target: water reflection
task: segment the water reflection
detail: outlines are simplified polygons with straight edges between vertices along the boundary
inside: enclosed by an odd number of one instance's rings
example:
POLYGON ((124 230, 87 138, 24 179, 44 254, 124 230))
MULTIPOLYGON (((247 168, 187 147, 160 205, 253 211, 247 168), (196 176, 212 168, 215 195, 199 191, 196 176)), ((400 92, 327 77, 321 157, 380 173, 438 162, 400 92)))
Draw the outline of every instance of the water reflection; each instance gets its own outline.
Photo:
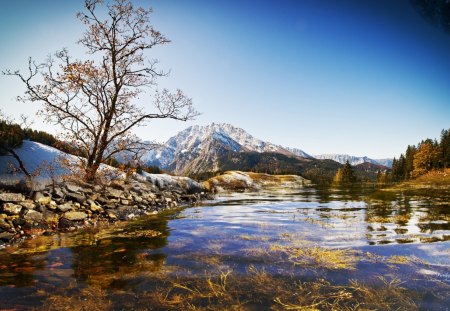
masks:
MULTIPOLYGON (((410 197, 400 193, 379 193, 370 188, 304 188, 289 192, 245 193, 223 196, 201 206, 143 218, 105 228, 96 228, 75 233, 41 237, 27 241, 20 247, 0 251, 0 309, 27 309, 44 303, 59 306, 87 301, 121 309, 144 305, 149 301, 159 302, 164 310, 167 297, 175 310, 182 305, 174 293, 185 299, 201 299, 205 293, 194 292, 204 286, 209 295, 226 288, 220 276, 232 270, 236 288, 252 294, 248 280, 273 283, 271 288, 285 288, 273 297, 261 287, 253 295, 265 295, 265 301, 273 303, 278 296, 283 304, 299 288, 286 288, 301 281, 315 282, 319 279, 327 281, 320 284, 325 292, 336 290, 336 286, 349 286, 345 289, 354 294, 352 279, 363 289, 365 280, 388 276, 406 278, 410 291, 431 286, 443 292, 450 287, 450 280, 439 279, 439 275, 448 275, 450 254, 448 246, 450 234, 449 204, 439 199, 410 197), (208 283, 214 277, 219 278, 216 283, 208 283), (162 296, 148 296, 150 291, 162 296), (182 296, 190 292, 192 296, 182 296)), ((441 295, 430 302, 440 304, 450 297, 441 295)), ((253 301, 254 308, 262 307, 253 301)), ((232 301, 228 293, 221 293, 232 301)))

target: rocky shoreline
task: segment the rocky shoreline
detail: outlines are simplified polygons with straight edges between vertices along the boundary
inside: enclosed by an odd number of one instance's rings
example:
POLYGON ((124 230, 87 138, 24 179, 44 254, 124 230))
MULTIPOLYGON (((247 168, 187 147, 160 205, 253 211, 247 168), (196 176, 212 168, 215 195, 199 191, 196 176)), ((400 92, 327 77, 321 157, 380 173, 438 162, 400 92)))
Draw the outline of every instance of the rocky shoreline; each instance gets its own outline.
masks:
POLYGON ((104 223, 112 223, 122 220, 127 220, 144 215, 155 214, 163 210, 181 205, 192 205, 203 199, 211 198, 210 194, 201 184, 193 182, 187 183, 172 182, 168 184, 158 179, 140 176, 136 176, 130 180, 112 182, 107 185, 98 185, 76 182, 66 182, 55 185, 46 186, 44 189, 26 194, 16 191, 0 190, 0 249, 12 244, 19 243, 29 238, 44 234, 49 235, 59 231, 73 231, 79 228, 94 226, 104 223))

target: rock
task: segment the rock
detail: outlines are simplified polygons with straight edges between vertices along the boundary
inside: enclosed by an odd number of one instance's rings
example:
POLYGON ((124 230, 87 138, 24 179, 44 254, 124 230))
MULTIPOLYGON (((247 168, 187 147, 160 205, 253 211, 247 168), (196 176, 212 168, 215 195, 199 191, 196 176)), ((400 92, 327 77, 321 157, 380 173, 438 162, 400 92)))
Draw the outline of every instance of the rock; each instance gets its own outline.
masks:
POLYGON ((129 205, 130 201, 129 203, 129 200, 125 199, 122 199, 121 202, 122 205, 129 205))
POLYGON ((108 218, 115 220, 117 219, 117 215, 111 212, 108 212, 107 214, 108 218))
POLYGON ((43 205, 49 205, 51 203, 52 199, 50 196, 42 196, 44 197, 40 197, 37 201, 39 203, 43 205))
POLYGON ((39 212, 33 210, 29 210, 24 216, 24 219, 28 221, 39 222, 43 220, 43 214, 39 212))
POLYGON ((20 214, 21 211, 23 206, 12 203, 4 203, 3 206, 3 210, 6 214, 11 215, 16 215, 20 214))
POLYGON ((82 190, 83 189, 79 186, 75 184, 71 183, 66 183, 65 188, 66 186, 66 189, 70 192, 76 193, 80 193, 82 190))
POLYGON ((110 197, 116 198, 120 198, 123 197, 123 191, 121 190, 108 187, 106 190, 106 195, 110 197))
POLYGON ((34 201, 43 205, 48 205, 51 201, 52 198, 50 194, 48 193, 39 192, 35 192, 33 196, 33 199, 34 201))
POLYGON ((61 188, 59 187, 55 187, 52 192, 53 196, 54 197, 59 199, 60 198, 64 198, 65 196, 65 195, 61 188))
POLYGON ((51 226, 56 226, 58 224, 59 220, 59 215, 55 213, 51 212, 48 212, 44 214, 44 221, 51 226))
POLYGON ((23 194, 17 193, 0 193, 0 201, 7 202, 21 202, 25 200, 25 198, 23 194))
POLYGON ((63 218, 64 218, 71 221, 80 221, 86 219, 88 215, 86 213, 82 212, 78 212, 70 211, 72 212, 68 212, 64 213, 63 218))
POLYGON ((71 200, 75 202, 82 203, 85 201, 85 197, 84 194, 79 194, 70 192, 66 194, 66 198, 67 200, 71 200))
POLYGON ((59 206, 58 204, 57 209, 62 212, 66 212, 70 211, 74 209, 74 206, 70 203, 65 203, 60 205, 59 206))
POLYGON ((36 205, 36 204, 29 200, 24 201, 19 203, 22 207, 29 209, 35 209, 36 205))
POLYGON ((13 233, 3 232, 1 233, 0 234, 0 240, 4 241, 8 241, 12 239, 13 238, 15 234, 13 233))
POLYGON ((90 211, 95 212, 101 212, 102 210, 103 209, 94 202, 94 201, 89 199, 90 200, 87 200, 88 205, 89 203, 89 207, 90 211))

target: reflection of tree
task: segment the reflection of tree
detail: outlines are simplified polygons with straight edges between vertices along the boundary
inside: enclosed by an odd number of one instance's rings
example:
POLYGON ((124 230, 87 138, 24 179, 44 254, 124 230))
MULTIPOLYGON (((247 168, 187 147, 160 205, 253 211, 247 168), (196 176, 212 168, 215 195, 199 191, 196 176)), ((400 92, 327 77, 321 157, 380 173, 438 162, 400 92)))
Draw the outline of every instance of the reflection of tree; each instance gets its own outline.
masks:
MULTIPOLYGON (((47 257, 44 255, 39 255, 27 253, 21 254, 10 254, 6 253, 0 255, 0 286, 11 286, 20 287, 35 286, 35 279, 34 274, 36 271, 45 269, 47 265, 47 257)), ((0 298, 1 296, 1 289, 0 291, 0 298)))
POLYGON ((91 240, 91 245, 84 244, 72 248, 73 256, 73 264, 74 276, 77 280, 100 286, 103 288, 111 287, 124 289, 130 288, 131 284, 126 279, 127 276, 136 275, 141 273, 158 271, 163 265, 167 255, 159 253, 155 254, 146 252, 149 250, 159 249, 167 244, 167 237, 169 233, 167 224, 167 220, 162 217, 158 217, 154 219, 143 219, 124 228, 104 236, 98 233, 84 238, 91 240), (161 234, 157 236, 143 236, 141 232, 157 232, 161 234))

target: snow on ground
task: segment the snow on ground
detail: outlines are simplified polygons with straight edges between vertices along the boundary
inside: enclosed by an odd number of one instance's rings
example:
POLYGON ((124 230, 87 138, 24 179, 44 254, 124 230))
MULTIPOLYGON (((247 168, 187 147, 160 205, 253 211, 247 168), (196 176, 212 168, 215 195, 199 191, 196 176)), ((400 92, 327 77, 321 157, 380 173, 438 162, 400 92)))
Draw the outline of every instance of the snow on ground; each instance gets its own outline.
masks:
MULTIPOLYGON (((71 155, 66 154, 55 148, 36 142, 25 140, 20 147, 15 149, 16 153, 22 161, 27 171, 32 175, 36 175, 36 182, 45 184, 51 182, 52 177, 57 178, 64 174, 67 174, 69 171, 61 166, 59 159, 65 158, 71 161, 76 161, 76 157, 71 155)), ((11 155, 7 155, 3 156, 0 156, 0 184, 7 185, 13 185, 24 179, 25 174, 21 171, 17 160, 11 155)))
MULTIPOLYGON (((37 175, 33 179, 38 189, 52 182, 52 178, 56 180, 60 180, 62 176, 71 172, 60 164, 60 159, 64 158, 75 163, 78 161, 77 157, 65 153, 55 148, 36 142, 24 140, 21 147, 15 149, 15 151, 22 161, 28 172, 32 175, 37 175)), ((203 188, 200 184, 187 177, 173 176, 166 174, 151 174, 143 172, 140 176, 136 174, 136 178, 150 182, 160 188, 168 189, 180 187, 193 190, 199 188, 203 188)), ((15 185, 24 180, 25 174, 21 172, 17 161, 12 155, 0 156, 0 185, 15 185)), ((100 169, 104 171, 108 171, 112 175, 124 177, 124 173, 119 172, 117 169, 103 164, 100 169)))

